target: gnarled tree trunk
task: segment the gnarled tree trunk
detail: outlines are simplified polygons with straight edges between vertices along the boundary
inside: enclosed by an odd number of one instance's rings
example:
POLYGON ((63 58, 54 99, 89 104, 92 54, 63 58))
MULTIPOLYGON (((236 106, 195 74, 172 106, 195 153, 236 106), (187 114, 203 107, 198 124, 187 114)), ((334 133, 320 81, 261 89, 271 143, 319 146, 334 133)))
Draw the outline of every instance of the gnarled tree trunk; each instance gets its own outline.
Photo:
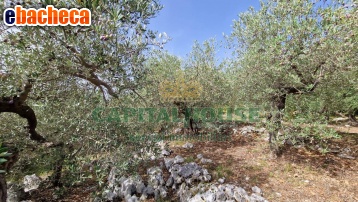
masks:
POLYGON ((0 202, 6 202, 7 198, 7 186, 5 176, 4 174, 0 174, 0 202))
MULTIPOLYGON (((30 91, 32 87, 31 83, 26 83, 23 93, 22 91, 19 96, 5 97, 0 98, 0 113, 6 112, 13 113, 17 114, 23 118, 27 119, 28 124, 27 128, 30 135, 30 139, 40 142, 46 142, 45 138, 40 135, 36 132, 37 123, 37 119, 35 113, 31 107, 27 106, 24 102, 25 102, 30 91)), ((8 148, 8 152, 13 154, 5 159, 9 160, 4 164, 0 166, 0 170, 4 170, 8 171, 17 160, 18 152, 16 148, 8 148)), ((7 188, 6 179, 4 174, 0 174, 0 202, 6 202, 7 196, 7 188)))

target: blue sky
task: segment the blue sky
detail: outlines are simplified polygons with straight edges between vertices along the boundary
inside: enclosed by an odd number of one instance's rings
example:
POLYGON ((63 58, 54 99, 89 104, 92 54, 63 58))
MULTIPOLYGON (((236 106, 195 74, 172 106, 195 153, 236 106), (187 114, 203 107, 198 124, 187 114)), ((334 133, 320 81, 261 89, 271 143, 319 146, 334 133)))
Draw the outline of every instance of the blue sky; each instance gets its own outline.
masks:
MULTIPOLYGON (((184 58, 191 50, 194 42, 197 39, 200 43, 213 37, 219 42, 223 39, 223 33, 230 34, 232 30, 233 19, 238 19, 238 14, 247 11, 251 5, 256 9, 260 8, 259 0, 197 0, 162 0, 161 2, 164 7, 160 12, 156 18, 152 19, 151 23, 149 27, 160 32, 166 32, 168 36, 173 39, 167 43, 164 48, 171 53, 184 58)), ((222 55, 223 53, 218 54, 222 55)))

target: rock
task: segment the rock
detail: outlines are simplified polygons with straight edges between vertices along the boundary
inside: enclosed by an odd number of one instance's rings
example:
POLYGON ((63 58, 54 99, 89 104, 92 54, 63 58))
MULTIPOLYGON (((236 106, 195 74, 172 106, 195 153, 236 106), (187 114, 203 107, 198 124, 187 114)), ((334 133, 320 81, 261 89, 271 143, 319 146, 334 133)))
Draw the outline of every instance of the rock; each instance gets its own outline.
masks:
POLYGON ((266 202, 266 200, 261 196, 255 193, 250 196, 247 193, 243 188, 234 186, 234 185, 229 184, 225 184, 221 185, 212 184, 208 190, 204 191, 203 189, 203 185, 199 185, 196 187, 189 190, 193 193, 199 193, 194 196, 187 201, 192 201, 194 202, 199 201, 212 202, 216 201, 221 202, 225 201, 229 202, 233 202, 237 201, 242 202, 266 202))
POLYGON ((220 191, 216 192, 216 200, 219 201, 226 201, 226 197, 225 192, 221 191, 223 190, 218 190, 220 191))
POLYGON ((208 200, 203 200, 202 196, 199 194, 195 195, 193 198, 189 199, 189 202, 204 202, 208 200))
POLYGON ((261 133, 263 133, 267 130, 264 128, 259 128, 261 129, 256 129, 256 132, 261 133))
POLYGON ((173 175, 178 173, 180 171, 181 167, 182 166, 178 164, 174 164, 169 170, 169 173, 170 171, 173 175))
POLYGON ((178 128, 174 129, 173 133, 176 134, 178 134, 182 132, 184 130, 181 128, 178 128))
POLYGON ((261 196, 255 193, 253 193, 250 197, 250 202, 267 202, 267 200, 266 200, 261 196))
POLYGON ((198 159, 202 159, 203 157, 203 155, 202 154, 198 154, 197 157, 198 159))
POLYGON ((189 142, 185 143, 182 147, 188 149, 194 148, 192 147, 195 146, 191 143, 187 143, 189 142))
POLYGON ((235 200, 240 202, 244 202, 248 196, 247 192, 242 188, 241 187, 237 187, 235 188, 234 189, 234 194, 233 196, 235 200))
POLYGON ((114 198, 117 197, 117 194, 116 194, 109 190, 104 190, 102 193, 102 198, 104 198, 104 199, 109 201, 113 201, 114 198))
POLYGON ((153 187, 149 185, 144 189, 143 194, 146 195, 154 195, 154 191, 155 191, 153 187))
POLYGON ((204 164, 208 164, 214 162, 210 159, 206 159, 202 158, 200 162, 204 164))
POLYGON ((211 180, 211 175, 204 175, 203 178, 205 182, 207 182, 211 180))
POLYGON ((181 168, 178 173, 181 176, 185 178, 187 178, 191 176, 193 174, 195 170, 200 169, 200 168, 196 163, 192 162, 187 164, 186 164, 183 166, 181 168))
POLYGON ((25 193, 24 189, 19 185, 18 184, 8 183, 7 188, 7 202, 16 202, 21 201, 27 197, 28 193, 25 193))
POLYGON ((139 182, 141 183, 137 183, 136 188, 136 192, 140 194, 142 194, 145 188, 145 186, 143 182, 139 182))
POLYGON ((166 189, 162 186, 161 186, 158 188, 161 198, 166 198, 168 193, 166 189))
POLYGON ((129 178, 123 182, 121 188, 121 193, 125 196, 129 195, 130 196, 131 196, 136 193, 136 185, 133 179, 131 178, 129 178))
POLYGON ((174 183, 174 180, 172 176, 170 176, 167 181, 166 184, 167 187, 171 187, 174 183))
POLYGON ((167 143, 162 140, 158 142, 156 142, 156 145, 162 150, 166 150, 168 147, 168 143, 167 143))
POLYGON ((164 149, 164 150, 161 151, 161 154, 164 156, 169 156, 171 153, 168 151, 164 149))
POLYGON ((142 194, 139 200, 141 201, 145 201, 146 200, 148 196, 146 194, 142 194))
POLYGON ((27 192, 31 191, 32 190, 36 190, 39 186, 41 182, 41 179, 37 176, 35 175, 37 174, 32 174, 34 175, 26 175, 24 178, 24 191, 27 192))
POLYGON ((241 132, 244 136, 245 135, 249 134, 255 131, 255 128, 251 126, 246 126, 242 128, 241 127, 241 132))
POLYGON ((253 188, 252 186, 252 191, 257 194, 261 196, 262 196, 262 191, 259 187, 255 186, 253 188))
POLYGON ((199 179, 200 174, 201 176, 201 171, 199 170, 195 170, 192 175, 192 179, 199 179))
POLYGON ((175 184, 180 184, 184 181, 183 177, 179 177, 175 178, 175 184))
POLYGON ((116 181, 117 169, 114 167, 112 167, 110 172, 107 178, 108 186, 110 188, 114 188, 114 187, 117 183, 116 181))
POLYGON ((169 170, 170 168, 174 163, 174 159, 172 158, 164 158, 164 162, 167 169, 169 170))
POLYGON ((202 171, 203 175, 209 175, 209 173, 207 169, 203 169, 202 171))
POLYGON ((164 185, 165 183, 164 179, 163 178, 163 171, 159 168, 161 167, 152 167, 147 170, 148 178, 148 184, 152 185, 155 188, 159 187, 160 185, 164 185))
POLYGON ((158 167, 154 167, 147 169, 147 174, 150 175, 162 175, 162 171, 163 172, 160 168, 161 167, 156 166, 158 167))
POLYGON ((234 190, 233 190, 235 186, 231 185, 226 185, 225 192, 226 195, 228 200, 230 200, 234 198, 234 190))
POLYGON ((158 200, 160 196, 160 191, 157 189, 154 190, 154 195, 155 201, 159 201, 158 200))
POLYGON ((174 164, 183 163, 184 162, 184 158, 178 155, 174 158, 174 164))
POLYGON ((139 202, 138 197, 134 195, 135 196, 129 196, 125 198, 125 201, 128 202, 139 202))
POLYGON ((225 178, 221 178, 217 180, 219 181, 218 182, 221 184, 223 184, 225 182, 225 178))
POLYGON ((212 192, 209 191, 205 192, 203 195, 202 193, 202 198, 203 198, 205 202, 214 202, 216 199, 216 195, 212 192))

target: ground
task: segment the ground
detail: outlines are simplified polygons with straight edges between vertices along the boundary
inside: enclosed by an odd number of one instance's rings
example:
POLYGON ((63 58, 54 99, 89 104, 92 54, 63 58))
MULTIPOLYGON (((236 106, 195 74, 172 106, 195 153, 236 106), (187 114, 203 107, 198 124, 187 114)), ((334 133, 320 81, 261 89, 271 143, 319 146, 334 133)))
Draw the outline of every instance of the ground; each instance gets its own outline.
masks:
MULTIPOLYGON (((192 161, 199 162, 196 158, 197 154, 203 154, 205 158, 212 159, 214 163, 202 165, 210 170, 215 180, 225 176, 227 182, 244 188, 250 192, 252 186, 257 186, 261 188, 266 199, 270 201, 301 201, 314 202, 318 201, 333 202, 340 201, 351 202, 358 201, 358 153, 358 128, 350 127, 348 132, 345 127, 334 127, 339 131, 344 132, 341 139, 332 140, 329 144, 333 152, 336 148, 349 148, 349 155, 355 159, 344 158, 340 156, 338 152, 334 152, 323 154, 315 150, 302 147, 287 147, 281 156, 277 157, 270 152, 266 136, 259 134, 243 135, 239 133, 231 136, 231 140, 226 142, 193 142, 194 146, 191 150, 180 147, 186 142, 171 142, 171 148, 173 151, 172 157, 179 155, 183 156, 187 162, 192 161)), ((70 189, 63 200, 56 201, 89 201, 91 194, 95 189, 96 185, 92 183, 87 183, 70 189)), ((33 201, 51 201, 48 197, 52 196, 53 190, 48 190, 48 193, 44 192, 38 194, 32 197, 33 201)), ((145 170, 143 166, 139 171, 145 179, 145 170)), ((153 162, 148 167, 159 163, 153 162)))
MULTIPOLYGON (((264 197, 270 201, 310 201, 314 202, 319 201, 345 201, 349 202, 358 201, 358 164, 357 160, 339 158, 336 154, 325 154, 325 155, 302 148, 288 148, 281 157, 277 158, 271 153, 267 143, 260 135, 250 137, 234 136, 232 142, 219 143, 199 142, 194 144, 194 149, 187 149, 176 147, 174 152, 190 159, 200 152, 206 158, 214 160, 215 164, 208 166, 216 174, 216 178, 226 176, 226 183, 231 183, 242 187, 249 191, 254 186, 260 187, 264 193, 264 197)), ((354 150, 351 154, 357 158, 357 135, 346 135, 342 139, 331 144, 339 144, 347 146, 354 150)))

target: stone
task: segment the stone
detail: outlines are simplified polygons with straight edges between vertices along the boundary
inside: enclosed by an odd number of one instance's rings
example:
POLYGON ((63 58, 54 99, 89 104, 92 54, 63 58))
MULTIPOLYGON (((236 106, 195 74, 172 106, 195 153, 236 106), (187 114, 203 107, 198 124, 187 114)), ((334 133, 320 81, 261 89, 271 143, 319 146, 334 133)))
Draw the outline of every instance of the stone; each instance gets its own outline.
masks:
POLYGON ((167 187, 171 187, 174 183, 174 180, 172 176, 170 176, 167 181, 166 184, 167 187))
POLYGON ((24 189, 20 185, 11 183, 8 183, 7 188, 7 202, 15 202, 22 201, 22 199, 25 199, 28 194, 29 193, 25 193, 24 189))
POLYGON ((145 188, 145 186, 143 182, 139 182, 141 183, 137 183, 136 188, 136 192, 140 194, 142 194, 145 188))
POLYGON ((225 178, 221 178, 217 180, 219 181, 218 182, 221 184, 223 184, 225 182, 225 178))
POLYGON ((198 194, 193 197, 194 198, 189 199, 189 202, 204 202, 207 200, 203 200, 202 196, 199 194, 198 194))
POLYGON ((158 200, 160 196, 160 191, 157 189, 154 190, 154 195, 155 201, 159 201, 158 200))
POLYGON ((179 155, 177 155, 174 159, 174 164, 183 163, 184 162, 184 158, 179 155))
POLYGON ((202 196, 204 200, 204 201, 208 202, 206 201, 215 201, 216 199, 216 195, 212 192, 208 191, 203 194, 202 195, 202 196))
POLYGON ((146 194, 142 194, 139 200, 141 201, 145 201, 148 197, 146 194))
POLYGON ((188 149, 194 148, 192 147, 195 146, 191 143, 187 143, 189 142, 185 143, 182 147, 188 149))
POLYGON ((230 200, 234 198, 234 189, 233 191, 234 187, 235 186, 229 186, 227 185, 225 189, 225 193, 227 197, 228 200, 230 200))
POLYGON ((109 190, 105 190, 104 192, 103 190, 102 197, 103 198, 109 201, 113 201, 114 198, 118 196, 117 195, 111 191, 109 190))
POLYGON ((168 191, 164 188, 166 187, 161 186, 158 188, 161 198, 166 198, 168 193, 168 191))
POLYGON ((192 179, 198 179, 201 174, 201 171, 199 170, 195 170, 192 175, 192 179))
POLYGON ((121 189, 121 191, 124 196, 128 195, 133 196, 131 195, 135 194, 136 190, 136 188, 135 184, 132 179, 127 179, 127 180, 123 182, 121 189))
POLYGON ((107 178, 108 186, 109 188, 113 188, 117 183, 116 181, 117 173, 117 169, 114 167, 112 167, 109 174, 107 178))
POLYGON ((262 191, 259 187, 255 186, 253 188, 252 186, 252 191, 257 194, 261 196, 262 196, 262 191))
POLYGON ((195 170, 199 169, 199 166, 195 163, 191 162, 191 163, 186 164, 180 168, 179 172, 177 173, 181 176, 185 178, 187 178, 191 176, 194 172, 195 170))
POLYGON ((203 178, 204 181, 207 182, 211 180, 211 175, 204 175, 203 178))
POLYGON ((267 200, 266 200, 261 196, 255 193, 253 193, 250 197, 250 202, 267 202, 267 200))
POLYGON ((154 191, 155 191, 153 187, 149 185, 144 189, 143 194, 148 196, 149 195, 154 195, 154 191))
POLYGON ((32 174, 34 175, 26 175, 24 178, 24 190, 25 192, 29 192, 29 191, 38 189, 39 186, 41 182, 41 179, 37 176, 35 175, 37 174, 32 174))
POLYGON ((219 201, 226 201, 226 197, 225 192, 224 192, 220 190, 217 192, 216 193, 216 200, 219 201))
POLYGON ((184 180, 183 177, 177 177, 175 180, 176 185, 177 184, 181 184, 184 180))
POLYGON ((148 169, 147 172, 148 175, 157 175, 160 174, 161 176, 163 171, 159 168, 161 167, 156 166, 158 167, 153 167, 148 169))
POLYGON ((203 169, 202 171, 203 175, 209 175, 209 173, 207 169, 203 169))
POLYGON ((247 192, 242 188, 241 187, 237 187, 235 188, 234 189, 234 194, 233 196, 235 200, 240 202, 244 202, 248 196, 247 192))
POLYGON ((126 202, 139 202, 138 197, 134 195, 135 196, 128 196, 124 199, 126 199, 126 202))
POLYGON ((161 154, 164 156, 169 156, 170 154, 170 152, 164 149, 161 151, 161 154))
POLYGON ((200 162, 203 164, 208 164, 214 162, 210 159, 208 159, 202 158, 200 162))
POLYGON ((167 169, 169 170, 174 163, 174 159, 172 158, 164 158, 164 162, 167 169))

